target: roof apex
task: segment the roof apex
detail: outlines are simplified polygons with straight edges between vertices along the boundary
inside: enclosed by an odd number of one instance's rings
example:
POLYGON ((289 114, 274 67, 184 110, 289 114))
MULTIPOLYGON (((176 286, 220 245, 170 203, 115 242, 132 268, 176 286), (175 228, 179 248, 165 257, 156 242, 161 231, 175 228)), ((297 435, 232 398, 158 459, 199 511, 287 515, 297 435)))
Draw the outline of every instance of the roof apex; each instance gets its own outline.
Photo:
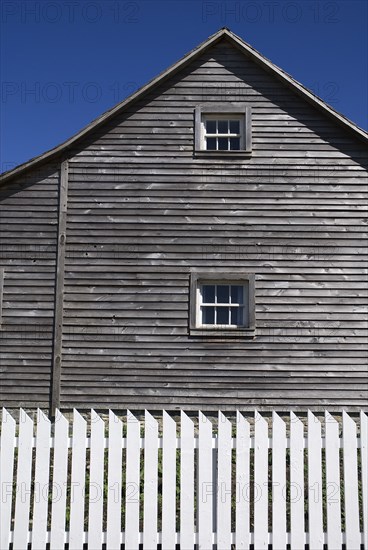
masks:
POLYGON ((157 85, 176 73, 209 48, 222 39, 225 38, 242 52, 250 56, 252 60, 276 77, 307 101, 313 105, 362 141, 368 144, 368 133, 334 109, 304 86, 274 64, 233 32, 227 27, 222 27, 171 66, 114 107, 104 113, 66 141, 38 156, 0 175, 0 184, 6 182, 22 173, 56 157, 61 156, 67 158, 68 148, 84 137, 91 131, 97 128, 143 96, 157 85))

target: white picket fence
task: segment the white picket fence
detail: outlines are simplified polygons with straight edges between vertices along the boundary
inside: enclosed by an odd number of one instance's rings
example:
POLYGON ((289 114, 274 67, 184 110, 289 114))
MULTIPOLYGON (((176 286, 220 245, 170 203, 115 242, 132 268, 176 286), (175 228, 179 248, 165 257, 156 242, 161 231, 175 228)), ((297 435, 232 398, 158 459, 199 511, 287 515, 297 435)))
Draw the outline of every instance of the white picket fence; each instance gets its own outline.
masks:
POLYGON ((82 550, 84 543, 91 550, 100 548, 133 550, 138 548, 155 549, 160 543, 162 550, 188 550, 193 548, 222 550, 239 549, 280 549, 303 550, 308 543, 310 550, 329 549, 368 550, 368 416, 362 412, 358 421, 343 412, 342 426, 327 411, 322 422, 309 411, 307 426, 292 412, 286 422, 274 412, 271 427, 265 418, 256 412, 252 422, 239 413, 231 421, 220 412, 216 421, 211 421, 201 412, 195 420, 182 411, 178 423, 166 412, 158 419, 146 411, 144 422, 129 411, 123 421, 110 411, 107 423, 93 410, 88 421, 75 410, 72 422, 58 412, 54 425, 38 410, 36 423, 23 411, 19 411, 19 424, 3 409, 0 458, 1 492, 0 535, 1 549, 26 550, 28 543, 33 550, 56 549, 82 550))

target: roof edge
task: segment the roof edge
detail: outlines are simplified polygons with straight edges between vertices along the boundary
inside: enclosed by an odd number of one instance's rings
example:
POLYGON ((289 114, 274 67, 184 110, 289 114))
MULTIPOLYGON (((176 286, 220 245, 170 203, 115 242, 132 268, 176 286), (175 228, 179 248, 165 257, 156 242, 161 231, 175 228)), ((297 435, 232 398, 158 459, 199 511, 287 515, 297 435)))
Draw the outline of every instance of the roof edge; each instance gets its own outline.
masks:
POLYGON ((149 81, 135 92, 101 115, 65 141, 40 155, 31 159, 0 175, 0 184, 7 182, 26 171, 58 156, 65 156, 69 147, 84 137, 92 130, 107 122, 116 114, 138 99, 142 97, 158 84, 172 76, 211 46, 225 37, 240 50, 250 55, 256 63, 285 83, 305 99, 353 134, 363 142, 368 143, 368 133, 344 116, 336 111, 324 101, 269 60, 242 39, 227 28, 223 27, 158 75, 149 81))

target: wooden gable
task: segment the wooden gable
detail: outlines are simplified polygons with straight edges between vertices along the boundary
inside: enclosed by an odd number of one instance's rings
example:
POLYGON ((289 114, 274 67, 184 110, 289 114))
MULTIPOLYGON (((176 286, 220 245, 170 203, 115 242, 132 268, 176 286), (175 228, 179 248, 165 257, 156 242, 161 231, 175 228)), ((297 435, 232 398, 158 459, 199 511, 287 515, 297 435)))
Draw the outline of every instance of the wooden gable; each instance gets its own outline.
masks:
MULTIPOLYGON (((42 228, 35 213, 44 203, 38 193, 42 177, 28 188, 19 173, 6 176, 2 208, 9 213, 16 203, 15 214, 7 214, 9 254, 4 260, 4 285, 2 339, 8 388, 4 393, 4 403, 41 403, 43 398, 31 389, 41 380, 47 394, 54 379, 54 404, 65 407, 234 408, 360 407, 366 400, 364 277, 366 272, 364 206, 366 196, 367 156, 364 132, 304 96, 295 84, 257 62, 252 52, 246 51, 225 33, 105 118, 41 162, 60 162, 67 168, 67 185, 52 216, 42 228), (255 301, 256 331, 255 338, 194 336, 189 331, 190 279, 192 272, 253 273, 256 281, 255 301), (252 151, 249 158, 198 158, 194 151, 195 126, 194 113, 198 104, 249 105, 252 115, 252 151), (10 292, 10 279, 35 269, 39 280, 45 267, 51 270, 53 280, 51 320, 55 327, 55 337, 45 354, 46 339, 28 346, 12 340, 17 306, 21 308, 32 327, 41 317, 37 310, 15 305, 10 292), (40 258, 11 256, 18 246, 41 245, 52 226, 54 248, 40 258), (27 203, 27 229, 13 233, 27 203)), ((44 304, 45 300, 33 287, 26 300, 44 304)), ((19 303, 25 291, 17 290, 19 303)))

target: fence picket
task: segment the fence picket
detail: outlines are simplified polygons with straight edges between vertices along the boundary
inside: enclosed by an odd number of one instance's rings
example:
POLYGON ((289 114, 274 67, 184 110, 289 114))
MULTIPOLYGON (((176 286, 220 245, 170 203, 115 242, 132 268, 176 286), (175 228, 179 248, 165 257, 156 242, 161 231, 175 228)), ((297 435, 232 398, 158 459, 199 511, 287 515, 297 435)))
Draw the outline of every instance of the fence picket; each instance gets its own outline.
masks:
POLYGON ((231 546, 231 461, 232 455, 231 446, 232 426, 230 421, 219 410, 218 417, 218 469, 217 492, 217 550, 228 550, 231 546))
POLYGON ((104 475, 104 432, 105 424, 99 415, 93 410, 91 410, 91 437, 90 460, 89 500, 88 525, 88 545, 95 550, 102 547, 102 532, 104 475))
POLYGON ((336 420, 326 411, 325 414, 325 443, 326 465, 326 495, 327 517, 327 542, 328 548, 334 549, 338 549, 342 547, 341 524, 341 511, 340 492, 341 488, 340 481, 340 460, 339 451, 340 447, 339 434, 339 426, 336 420))
POLYGON ((257 411, 255 414, 255 438, 254 461, 254 550, 268 549, 268 426, 267 422, 257 411))
POLYGON ((190 418, 181 410, 181 457, 180 462, 181 466, 180 471, 180 546, 181 550, 193 550, 194 544, 194 425, 190 418))
POLYGON ((322 496, 322 452, 321 425, 320 421, 315 417, 311 411, 308 411, 308 506, 309 528, 309 547, 315 550, 323 550, 323 519, 322 496))
POLYGON ((38 550, 46 549, 47 540, 47 523, 48 501, 47 496, 48 492, 50 469, 50 443, 51 423, 41 410, 38 409, 37 414, 36 449, 34 487, 33 519, 32 524, 38 527, 32 531, 32 547, 38 550))
POLYGON ((361 450, 362 484, 362 491, 363 525, 363 539, 364 549, 367 550, 368 548, 368 466, 367 468, 368 460, 368 416, 362 410, 360 414, 361 432, 361 450))
POLYGON ((254 445, 251 438, 249 421, 238 410, 236 418, 236 437, 232 437, 233 425, 222 412, 218 412, 218 436, 213 436, 212 422, 200 412, 197 436, 194 422, 181 410, 180 440, 176 436, 177 422, 163 410, 162 463, 160 457, 159 422, 146 410, 145 415, 145 436, 141 439, 139 419, 127 411, 127 435, 123 440, 123 423, 109 410, 109 438, 105 440, 105 422, 91 410, 91 437, 87 438, 87 421, 74 409, 71 441, 68 420, 57 410, 54 425, 38 410, 35 438, 33 420, 21 409, 18 423, 3 409, 0 445, 1 506, 0 511, 0 550, 41 549, 62 550, 67 542, 69 550, 80 550, 87 540, 88 548, 114 550, 123 544, 126 550, 156 550, 158 545, 164 550, 173 550, 179 542, 181 550, 212 550, 214 543, 217 550, 228 550, 235 545, 236 550, 267 549, 270 543, 275 550, 304 550, 306 544, 312 550, 368 550, 368 416, 360 412, 360 440, 354 417, 344 412, 341 423, 326 410, 323 437, 321 421, 309 410, 307 436, 304 440, 304 425, 294 413, 290 412, 290 440, 286 436, 286 424, 275 411, 272 420, 272 438, 268 438, 268 420, 255 412, 254 445), (287 482, 288 446, 290 451, 290 540, 287 534, 285 489, 287 482), (143 506, 143 532, 140 533, 140 498, 141 462, 144 469, 143 506), (176 533, 178 464, 180 454, 180 528, 176 533), (272 530, 268 533, 270 496, 269 482, 272 477, 272 530), (158 483, 162 468, 162 514, 159 509, 158 483), (67 494, 70 490, 70 526, 66 524, 67 494), (231 531, 232 502, 235 502, 235 533, 231 531), (308 529, 305 528, 304 508, 305 496, 308 503, 308 529), (345 529, 342 533, 341 498, 344 498, 345 529), (107 487, 106 527, 104 521, 104 483, 107 487), (49 504, 51 500, 51 530, 47 533, 49 504), (162 533, 158 533, 158 516, 162 517, 162 533), (254 532, 250 531, 251 511, 254 516, 254 532), (250 484, 254 478, 254 489, 250 503, 250 484), (90 491, 85 495, 87 474, 90 491), (68 476, 69 456, 71 460, 70 480, 68 476), (324 519, 327 520, 327 531, 323 532, 324 519), (121 516, 126 513, 122 532, 121 516), (303 495, 306 481, 309 494, 303 495), (31 501, 34 507, 30 521, 31 501))
POLYGON ((272 452, 272 544, 275 549, 280 550, 286 550, 287 539, 286 530, 286 442, 286 424, 275 411, 273 413, 272 436, 273 445, 272 452))
POLYGON ((5 549, 9 548, 11 527, 12 495, 13 483, 14 447, 16 428, 16 422, 6 409, 2 408, 2 417, 0 445, 0 493, 0 500, 1 504, 0 509, 0 548, 5 549))
POLYGON ((126 488, 125 507, 126 511, 125 520, 125 546, 126 550, 134 550, 138 548, 139 540, 139 494, 140 472, 140 423, 136 417, 129 411, 127 411, 126 468, 126 488))
POLYGON ((144 514, 143 537, 143 546, 144 550, 156 550, 157 546, 157 523, 158 507, 157 503, 158 487, 158 421, 147 411, 145 411, 145 437, 144 460, 144 514))
POLYGON ((305 546, 305 537, 304 501, 304 426, 300 419, 292 412, 290 414, 290 528, 291 532, 290 534, 291 548, 294 550, 304 550, 305 546))
POLYGON ((355 550, 360 547, 359 511, 358 490, 357 448, 356 425, 355 421, 343 410, 343 459, 345 506, 345 524, 346 538, 346 550, 355 550))
POLYGON ((213 535, 213 495, 212 491, 213 475, 212 435, 212 424, 201 411, 199 413, 198 458, 198 489, 197 496, 198 518, 198 540, 199 550, 208 550, 212 549, 213 535))
POLYGON ((176 529, 175 525, 176 519, 176 423, 166 411, 163 411, 163 456, 162 471, 163 475, 162 486, 162 550, 172 550, 175 546, 175 535, 176 529))
POLYGON ((235 526, 236 524, 235 540, 236 550, 249 549, 250 543, 250 515, 249 511, 250 491, 250 480, 249 476, 250 462, 250 427, 249 423, 239 411, 237 411, 236 422, 236 507, 235 526))
POLYGON ((61 414, 59 410, 56 410, 55 415, 54 457, 53 467, 52 492, 51 522, 50 543, 50 550, 64 550, 65 535, 66 499, 67 476, 68 454, 68 432, 69 424, 66 418, 61 414))
POLYGON ((107 510, 106 543, 108 550, 113 550, 120 548, 121 540, 121 503, 122 481, 122 433, 123 425, 120 419, 110 410, 109 413, 109 436, 108 459, 108 475, 107 510))
POLYGON ((33 422, 31 418, 21 408, 19 420, 19 436, 18 451, 17 472, 14 533, 13 550, 23 550, 27 548, 28 540, 30 505, 32 454, 33 422))
POLYGON ((69 550, 79 550, 83 547, 84 533, 85 490, 86 453, 86 446, 87 424, 84 418, 74 409, 73 416, 72 458, 71 465, 71 488, 70 519, 69 550))

